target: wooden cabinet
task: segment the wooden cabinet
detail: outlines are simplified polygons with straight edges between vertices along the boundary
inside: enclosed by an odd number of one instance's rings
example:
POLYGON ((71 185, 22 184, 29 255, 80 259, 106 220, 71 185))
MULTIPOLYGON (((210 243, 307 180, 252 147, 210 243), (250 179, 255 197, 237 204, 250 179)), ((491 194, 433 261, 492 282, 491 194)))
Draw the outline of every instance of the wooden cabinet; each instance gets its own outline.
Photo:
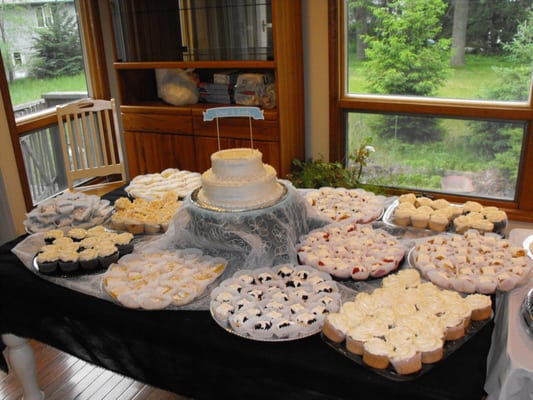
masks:
MULTIPOLYGON (((168 32, 192 32, 189 30, 165 27, 157 28, 158 14, 168 14, 161 7, 173 10, 173 16, 161 17, 161 24, 181 23, 175 12, 183 2, 168 0, 157 2, 145 0, 110 0, 113 26, 115 33, 116 60, 114 64, 119 88, 119 100, 124 129, 126 152, 131 178, 139 174, 155 172, 171 167, 201 172, 210 167, 210 155, 219 149, 235 147, 250 147, 250 121, 246 118, 219 118, 219 139, 215 121, 203 121, 203 112, 206 108, 231 105, 202 103, 182 106, 169 105, 157 97, 156 70, 160 68, 193 68, 202 76, 225 70, 236 70, 240 73, 253 72, 267 73, 274 77, 276 102, 276 108, 264 109, 264 120, 251 120, 253 145, 263 153, 264 162, 271 164, 282 178, 289 174, 293 158, 303 159, 305 154, 303 73, 301 0, 261 0, 246 2, 265 9, 266 22, 258 23, 257 30, 269 30, 269 46, 245 49, 246 55, 229 53, 211 54, 208 50, 212 37, 207 45, 189 38, 188 46, 198 46, 194 51, 179 44, 175 33, 171 40, 164 40, 168 32), (155 5, 159 8, 148 17, 139 18, 123 27, 129 16, 141 14, 155 5), (148 32, 143 26, 149 23, 151 28, 148 32), (169 47, 155 50, 157 46, 169 47), (143 48, 151 45, 150 51, 143 48)), ((195 10, 205 4, 228 4, 228 1, 199 0, 195 4, 195 10)), ((197 26, 197 36, 205 36, 210 27, 197 26)), ((219 32, 228 30, 221 22, 219 32)), ((242 8, 243 2, 235 2, 242 8)))

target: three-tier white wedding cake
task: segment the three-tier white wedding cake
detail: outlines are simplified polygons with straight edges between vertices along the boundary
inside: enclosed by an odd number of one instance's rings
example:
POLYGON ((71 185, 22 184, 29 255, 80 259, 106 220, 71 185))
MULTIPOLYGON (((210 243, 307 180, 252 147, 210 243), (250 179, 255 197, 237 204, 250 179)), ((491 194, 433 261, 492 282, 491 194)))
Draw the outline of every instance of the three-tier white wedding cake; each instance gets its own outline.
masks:
POLYGON ((201 179, 202 186, 198 193, 198 201, 211 207, 232 210, 241 210, 252 209, 276 202, 284 194, 284 187, 278 182, 276 170, 270 165, 262 163, 262 154, 259 150, 250 148, 233 148, 215 152, 211 156, 211 168, 203 173, 201 179))

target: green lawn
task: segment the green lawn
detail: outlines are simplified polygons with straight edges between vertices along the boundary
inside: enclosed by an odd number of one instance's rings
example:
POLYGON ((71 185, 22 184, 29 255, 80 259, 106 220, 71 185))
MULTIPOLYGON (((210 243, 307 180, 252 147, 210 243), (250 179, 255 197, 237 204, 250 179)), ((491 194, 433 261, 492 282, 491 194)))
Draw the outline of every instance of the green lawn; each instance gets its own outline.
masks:
POLYGON ((53 92, 87 91, 87 86, 84 72, 75 76, 47 79, 42 79, 28 78, 18 79, 9 84, 11 99, 14 106, 40 99, 44 93, 53 92))
MULTIPOLYGON (((473 55, 467 55, 465 59, 465 67, 451 68, 451 74, 446 83, 439 91, 436 96, 442 98, 469 99, 474 99, 481 94, 481 89, 495 82, 497 74, 493 67, 503 67, 512 65, 502 57, 473 55)), ((364 66, 364 62, 350 61, 349 89, 350 93, 370 93, 365 84, 365 76, 363 72, 364 66)))

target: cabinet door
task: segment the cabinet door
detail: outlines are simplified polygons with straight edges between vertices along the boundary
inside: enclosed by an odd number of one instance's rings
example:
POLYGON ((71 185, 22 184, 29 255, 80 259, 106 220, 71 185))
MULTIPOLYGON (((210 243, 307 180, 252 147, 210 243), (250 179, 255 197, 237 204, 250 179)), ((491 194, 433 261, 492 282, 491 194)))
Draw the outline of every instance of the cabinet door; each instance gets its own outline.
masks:
MULTIPOLYGON (((219 150, 217 138, 207 137, 201 137, 195 136, 195 149, 198 171, 203 172, 211 167, 211 162, 210 158, 211 154, 219 150)), ((263 153, 263 162, 272 165, 278 172, 280 167, 279 148, 278 142, 257 141, 253 141, 254 147, 263 153)), ((220 141, 220 150, 231 148, 237 148, 241 147, 246 148, 250 148, 250 141, 248 140, 221 138, 220 141)))
POLYGON ((125 131, 124 136, 130 179, 140 174, 157 173, 162 171, 167 168, 177 168, 181 170, 185 170, 196 171, 196 164, 194 148, 194 141, 192 136, 161 133, 154 133, 134 131, 125 131))
MULTIPOLYGON (((196 136, 194 140, 196 160, 197 167, 199 172, 203 172, 211 167, 211 162, 210 158, 211 154, 219 150, 218 142, 217 138, 207 137, 200 137, 196 136)), ((220 150, 222 150, 234 147, 235 139, 221 138, 220 141, 220 150)))
POLYGON ((189 114, 182 110, 180 110, 180 114, 176 113, 170 114, 158 112, 146 113, 122 113, 122 121, 124 130, 129 131, 145 131, 151 133, 153 132, 168 133, 191 135, 193 130, 192 125, 192 120, 189 114))

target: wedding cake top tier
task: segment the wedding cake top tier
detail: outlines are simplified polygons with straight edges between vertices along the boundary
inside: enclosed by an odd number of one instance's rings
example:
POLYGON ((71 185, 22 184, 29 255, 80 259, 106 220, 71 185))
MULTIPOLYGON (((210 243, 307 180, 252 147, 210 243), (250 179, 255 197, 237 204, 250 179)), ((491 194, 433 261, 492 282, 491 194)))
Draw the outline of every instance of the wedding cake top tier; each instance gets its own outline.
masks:
POLYGON ((265 166, 262 161, 262 154, 259 150, 246 148, 236 148, 223 150, 216 152, 211 155, 212 172, 217 179, 222 180, 244 180, 265 175, 265 166))

